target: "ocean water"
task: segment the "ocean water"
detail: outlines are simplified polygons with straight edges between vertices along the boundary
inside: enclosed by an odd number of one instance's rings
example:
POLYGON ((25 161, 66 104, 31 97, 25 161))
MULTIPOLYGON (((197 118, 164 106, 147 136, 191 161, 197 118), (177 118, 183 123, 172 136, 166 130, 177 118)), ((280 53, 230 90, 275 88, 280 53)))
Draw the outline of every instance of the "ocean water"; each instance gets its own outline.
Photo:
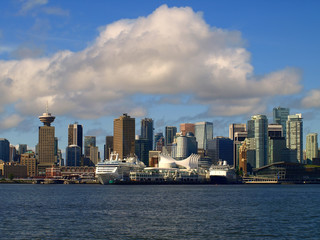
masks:
POLYGON ((0 184, 0 239, 242 239, 320 239, 320 185, 106 185, 44 185, 0 184))

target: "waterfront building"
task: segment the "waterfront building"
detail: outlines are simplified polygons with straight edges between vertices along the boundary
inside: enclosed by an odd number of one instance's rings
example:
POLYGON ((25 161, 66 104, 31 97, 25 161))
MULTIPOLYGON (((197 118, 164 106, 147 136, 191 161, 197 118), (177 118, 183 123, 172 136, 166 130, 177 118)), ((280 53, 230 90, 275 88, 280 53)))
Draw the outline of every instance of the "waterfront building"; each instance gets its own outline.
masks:
POLYGON ((283 161, 290 162, 290 157, 287 156, 285 152, 287 150, 286 145, 286 141, 284 137, 269 137, 268 144, 269 142, 269 146, 268 151, 269 151, 268 158, 268 164, 271 164, 277 162, 281 162, 283 161))
POLYGON ((20 161, 20 165, 24 165, 27 166, 27 176, 29 177, 33 177, 37 176, 38 172, 37 166, 37 162, 36 157, 34 152, 30 151, 22 154, 21 153, 20 161))
POLYGON ((248 121, 248 139, 250 139, 250 143, 248 145, 250 151, 251 152, 247 151, 247 158, 248 164, 250 164, 252 168, 259 168, 267 164, 268 162, 268 120, 266 116, 264 115, 255 115, 250 118, 252 119, 248 121))
POLYGON ((68 146, 72 145, 76 145, 80 147, 81 153, 82 156, 83 152, 83 126, 78 124, 76 121, 74 124, 69 124, 68 129, 68 146))
POLYGON ((161 151, 149 151, 149 162, 148 166, 151 167, 158 167, 158 165, 160 157, 161 151))
POLYGON ((169 146, 174 142, 174 138, 177 132, 177 128, 173 126, 166 126, 165 129, 165 146, 169 146))
POLYGON ((286 137, 286 122, 290 113, 290 109, 289 108, 277 107, 278 108, 273 108, 273 123, 282 125, 283 135, 283 137, 286 137))
POLYGON ((294 115, 289 115, 288 118, 286 125, 286 145, 289 149, 298 151, 297 152, 297 157, 296 155, 297 160, 299 163, 303 163, 303 126, 302 115, 300 114, 296 114, 294 115))
POLYGON ((150 118, 145 118, 141 120, 141 134, 140 139, 147 139, 149 143, 149 150, 152 150, 153 148, 153 129, 154 131, 153 124, 153 120, 150 118))
POLYGON ((9 162, 10 150, 10 144, 8 140, 4 138, 0 138, 0 160, 3 160, 5 162, 9 162))
POLYGON ((121 115, 118 119, 114 119, 114 134, 113 143, 114 151, 119 154, 119 158, 123 159, 125 157, 131 155, 133 155, 135 151, 135 118, 132 118, 126 114, 121 115))
POLYGON ((238 167, 240 175, 245 176, 247 175, 247 147, 246 142, 245 140, 239 148, 239 163, 238 167))
POLYGON ((55 153, 54 155, 55 147, 55 128, 50 124, 54 121, 55 117, 51 115, 52 114, 48 112, 48 108, 47 107, 45 114, 44 112, 42 116, 39 116, 40 121, 45 125, 39 127, 39 132, 38 153, 38 169, 40 177, 45 175, 45 169, 48 167, 52 167, 50 166, 55 165, 55 153))
POLYGON ((311 163, 312 162, 314 158, 318 158, 319 157, 318 152, 318 134, 316 133, 311 133, 306 136, 306 155, 307 163, 311 163))
POLYGON ((77 145, 69 145, 66 149, 66 166, 80 166, 81 164, 81 148, 77 145))
POLYGON ((233 142, 234 141, 229 138, 220 136, 208 141, 208 156, 210 156, 214 164, 218 163, 220 161, 227 161, 227 165, 233 166, 234 162, 233 161, 233 142))
POLYGON ((10 162, 2 162, 4 163, 0 163, 0 177, 3 178, 12 178, 10 177, 17 178, 26 178, 27 176, 27 166, 23 165, 20 165, 16 163, 10 162))
POLYGON ((84 139, 84 157, 86 158, 90 158, 90 148, 91 146, 95 147, 96 145, 96 137, 94 136, 85 136, 84 139))
POLYGON ((234 138, 233 151, 233 164, 235 168, 239 166, 239 149, 240 147, 243 143, 247 137, 247 133, 246 131, 244 132, 235 132, 233 138, 234 138))
POLYGON ((113 136, 106 136, 106 142, 104 146, 104 159, 110 159, 110 155, 113 151, 113 136))
POLYGON ((184 137, 185 136, 187 136, 185 135, 189 132, 193 133, 194 136, 195 132, 195 124, 191 123, 181 123, 180 126, 180 131, 184 137))
POLYGON ((207 149, 207 141, 213 139, 213 123, 209 122, 197 122, 199 123, 195 123, 195 136, 198 143, 198 149, 200 149, 206 151, 207 149))

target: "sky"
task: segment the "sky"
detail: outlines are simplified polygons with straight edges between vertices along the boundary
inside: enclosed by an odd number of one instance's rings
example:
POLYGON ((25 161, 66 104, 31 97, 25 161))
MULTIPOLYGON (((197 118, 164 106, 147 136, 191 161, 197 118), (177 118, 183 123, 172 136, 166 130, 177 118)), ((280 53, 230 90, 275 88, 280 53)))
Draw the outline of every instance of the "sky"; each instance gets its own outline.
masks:
POLYGON ((188 1, 114 0, 107 1, 73 0, 5 0, 0 2, 0 138, 7 138, 12 145, 25 144, 32 150, 38 141, 38 126, 42 126, 38 118, 44 112, 48 102, 49 110, 56 118, 53 124, 59 141, 59 148, 64 152, 67 145, 67 125, 77 122, 84 126, 84 136, 95 136, 102 156, 105 136, 113 134, 113 120, 125 113, 136 119, 136 134, 140 134, 140 120, 146 117, 154 119, 155 132, 163 132, 166 126, 177 126, 181 123, 207 121, 214 122, 214 136, 228 136, 228 126, 232 123, 246 123, 252 115, 265 114, 272 124, 272 109, 279 106, 290 108, 290 114, 301 113, 304 120, 304 135, 313 132, 320 133, 320 83, 319 79, 320 73, 320 28, 319 1, 274 1, 233 0, 219 1, 192 0, 188 1))

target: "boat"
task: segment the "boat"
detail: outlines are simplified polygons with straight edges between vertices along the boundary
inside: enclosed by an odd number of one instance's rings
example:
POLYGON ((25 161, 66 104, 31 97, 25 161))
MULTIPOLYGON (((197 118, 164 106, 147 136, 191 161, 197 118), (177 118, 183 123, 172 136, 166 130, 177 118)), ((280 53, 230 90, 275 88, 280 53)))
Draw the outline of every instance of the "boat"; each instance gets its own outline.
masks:
POLYGON ((219 161, 218 164, 216 164, 212 165, 209 169, 210 179, 211 183, 220 184, 236 183, 237 181, 237 176, 234 168, 227 164, 227 161, 219 161))
POLYGON ((129 158, 120 159, 118 153, 115 152, 110 154, 110 158, 111 159, 100 162, 96 165, 96 169, 95 173, 96 177, 100 183, 105 185, 106 184, 110 183, 123 182, 130 181, 129 174, 130 176, 130 171, 137 171, 141 170, 145 168, 145 164, 138 159, 137 156, 127 157, 129 158))

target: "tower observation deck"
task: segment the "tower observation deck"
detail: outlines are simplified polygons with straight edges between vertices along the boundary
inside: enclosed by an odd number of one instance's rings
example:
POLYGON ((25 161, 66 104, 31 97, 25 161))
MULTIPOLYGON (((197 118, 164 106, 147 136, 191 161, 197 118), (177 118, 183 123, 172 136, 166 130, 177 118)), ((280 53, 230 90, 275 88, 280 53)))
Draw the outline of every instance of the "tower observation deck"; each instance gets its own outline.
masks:
POLYGON ((50 126, 50 124, 54 121, 55 117, 56 116, 52 116, 51 113, 48 112, 48 104, 46 107, 46 112, 42 114, 44 115, 40 116, 39 117, 40 121, 46 126, 50 126))

